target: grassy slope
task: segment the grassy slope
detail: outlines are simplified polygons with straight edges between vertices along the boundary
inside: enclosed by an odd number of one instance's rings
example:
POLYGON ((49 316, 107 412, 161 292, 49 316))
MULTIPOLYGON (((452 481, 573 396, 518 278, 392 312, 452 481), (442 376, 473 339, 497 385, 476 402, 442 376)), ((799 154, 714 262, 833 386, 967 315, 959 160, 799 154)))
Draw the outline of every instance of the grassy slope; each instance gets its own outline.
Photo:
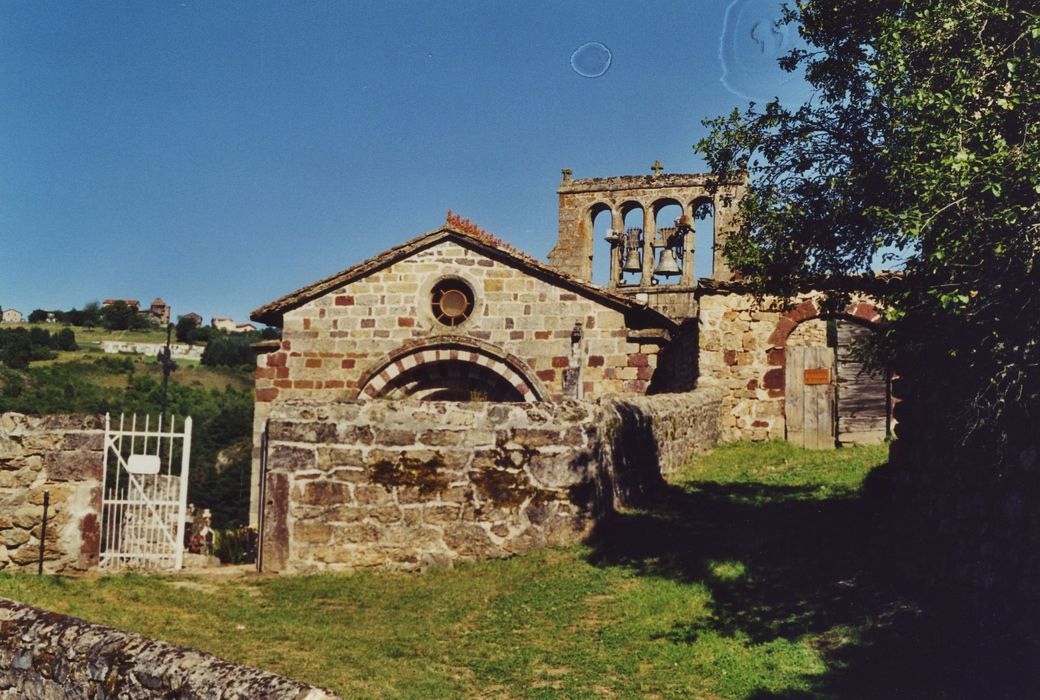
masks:
MULTIPOLYGON (((125 576, 83 581, 0 575, 0 594, 194 647, 335 689, 346 697, 643 698, 885 697, 895 694, 887 676, 854 655, 876 631, 890 629, 911 606, 879 586, 858 488, 865 474, 886 458, 886 447, 808 453, 780 444, 725 446, 691 464, 656 504, 617 516, 589 546, 540 551, 527 556, 410 576, 377 572, 285 578, 197 579, 125 576)), ((886 656, 879 663, 901 683, 906 668, 886 656)), ((909 690, 930 687, 927 675, 909 690)))

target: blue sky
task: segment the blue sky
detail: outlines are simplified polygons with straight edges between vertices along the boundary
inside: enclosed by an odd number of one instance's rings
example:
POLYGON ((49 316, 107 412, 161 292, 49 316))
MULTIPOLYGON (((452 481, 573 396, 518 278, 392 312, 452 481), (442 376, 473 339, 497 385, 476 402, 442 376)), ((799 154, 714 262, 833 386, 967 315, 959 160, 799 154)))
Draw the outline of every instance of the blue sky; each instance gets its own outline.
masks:
POLYGON ((704 132, 700 120, 776 93, 798 94, 802 86, 772 67, 771 54, 791 40, 760 20, 778 11, 770 0, 683 2, 500 1, 406 2, 120 2, 63 3, 8 0, 0 5, 0 302, 3 308, 69 308, 108 297, 167 300, 176 316, 190 311, 245 320, 252 309, 441 224, 449 207, 542 260, 555 240, 560 168, 571 167, 575 178, 647 173, 656 158, 672 173, 704 170, 691 147, 704 132), (583 78, 569 65, 572 51, 592 40, 610 48, 612 64, 600 78, 583 78))

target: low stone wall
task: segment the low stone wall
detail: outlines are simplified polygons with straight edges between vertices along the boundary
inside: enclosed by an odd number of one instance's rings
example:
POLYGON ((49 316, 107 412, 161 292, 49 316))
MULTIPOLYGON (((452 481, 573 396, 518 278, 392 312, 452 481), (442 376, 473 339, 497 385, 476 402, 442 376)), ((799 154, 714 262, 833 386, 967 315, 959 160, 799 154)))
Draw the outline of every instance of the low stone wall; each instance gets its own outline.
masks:
POLYGON ((289 402, 275 404, 268 426, 268 454, 263 535, 263 566, 266 571, 296 572, 373 566, 408 569, 517 554, 542 545, 575 543, 587 536, 596 521, 618 505, 631 502, 661 483, 661 467, 674 468, 687 454, 712 447, 718 438, 719 393, 710 390, 674 395, 593 402, 524 403, 383 401, 289 402))
POLYGON ((613 448, 615 460, 627 450, 631 450, 635 459, 652 460, 657 463, 661 474, 669 474, 681 468, 691 455, 707 452, 721 440, 720 414, 722 399, 718 389, 702 389, 695 392, 619 398, 603 401, 603 405, 614 412, 622 430, 621 445, 615 444, 613 448), (647 425, 644 431, 637 428, 642 424, 647 425))
POLYGON ((220 698, 230 700, 332 700, 336 697, 327 691, 250 667, 226 662, 207 654, 36 608, 0 598, 0 700, 52 700, 58 698, 79 698, 97 700, 121 698, 220 698))
MULTIPOLYGON (((153 357, 166 347, 164 343, 152 343, 121 341, 100 341, 101 350, 105 353, 120 353, 141 354, 153 357)), ((184 359, 200 361, 204 350, 204 346, 200 346, 176 343, 170 345, 171 355, 174 359, 184 359)))
POLYGON ((48 520, 44 553, 44 570, 52 573, 91 568, 97 564, 100 533, 101 489, 103 457, 103 419, 99 417, 62 415, 34 416, 8 413, 0 415, 0 570, 35 569, 38 562, 44 494, 49 493, 48 520))

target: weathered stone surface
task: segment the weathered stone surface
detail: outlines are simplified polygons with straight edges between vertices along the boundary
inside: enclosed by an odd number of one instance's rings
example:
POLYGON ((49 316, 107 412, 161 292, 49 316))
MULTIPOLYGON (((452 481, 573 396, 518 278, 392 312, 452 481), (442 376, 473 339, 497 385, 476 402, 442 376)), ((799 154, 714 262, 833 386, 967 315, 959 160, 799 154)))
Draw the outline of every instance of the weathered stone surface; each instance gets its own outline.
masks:
POLYGON ((307 481, 297 491, 300 503, 308 505, 333 506, 342 504, 351 500, 350 486, 345 483, 322 480, 307 481))
POLYGON ((289 494, 289 476, 284 473, 274 472, 267 475, 264 528, 262 533, 263 541, 264 566, 266 570, 280 571, 285 569, 289 562, 290 539, 288 525, 288 512, 290 507, 289 494))
POLYGON ((100 480, 103 462, 101 452, 81 451, 71 451, 49 452, 45 453, 43 462, 47 478, 53 481, 79 481, 87 479, 100 480))
POLYGON ((291 471, 316 468, 316 452, 312 449, 272 443, 273 447, 269 454, 269 469, 273 470, 278 469, 291 471))
POLYGON ((0 548, 5 549, 0 568, 36 565, 38 554, 38 537, 45 493, 49 495, 48 530, 44 555, 46 572, 82 570, 96 563, 98 539, 94 532, 100 508, 100 497, 94 498, 100 482, 102 465, 102 421, 96 417, 68 416, 33 417, 16 414, 2 414, 0 418, 0 513, 0 548), (89 556, 84 553, 89 549, 95 550, 89 556))
POLYGON ((21 457, 26 453, 22 446, 21 442, 6 437, 0 436, 0 469, 2 466, 3 462, 21 457))
POLYGON ((210 655, 38 609, 0 598, 0 700, 57 700, 67 698, 90 698, 98 700, 169 698, 225 698, 229 700, 263 699, 272 700, 330 700, 335 697, 327 691, 260 670, 223 661, 210 655))
POLYGON ((528 471, 538 484, 549 488, 564 488, 580 481, 587 476, 588 459, 582 459, 582 455, 576 455, 570 452, 562 452, 560 453, 539 454, 532 457, 528 466, 528 471))
POLYGON ((453 523, 445 526, 443 533, 444 541, 449 548, 461 556, 475 558, 493 558, 503 556, 504 552, 494 545, 485 529, 476 523, 453 523))
MULTIPOLYGON (((660 469, 679 465, 692 452, 709 448, 718 438, 718 392, 709 390, 684 394, 634 398, 630 401, 568 402, 561 404, 517 404, 386 401, 279 404, 273 407, 275 420, 300 424, 305 413, 339 425, 341 409, 349 411, 356 440, 318 447, 318 468, 299 470, 295 460, 269 460, 270 473, 292 477, 294 485, 279 517, 295 524, 282 561, 265 556, 265 566, 274 571, 311 571, 362 566, 421 569, 425 562, 507 556, 542 543, 576 542, 587 535, 592 523, 614 507, 645 492, 660 482, 660 469), (334 460, 351 465, 328 468, 334 460)), ((271 441, 271 453, 300 444, 271 441)))

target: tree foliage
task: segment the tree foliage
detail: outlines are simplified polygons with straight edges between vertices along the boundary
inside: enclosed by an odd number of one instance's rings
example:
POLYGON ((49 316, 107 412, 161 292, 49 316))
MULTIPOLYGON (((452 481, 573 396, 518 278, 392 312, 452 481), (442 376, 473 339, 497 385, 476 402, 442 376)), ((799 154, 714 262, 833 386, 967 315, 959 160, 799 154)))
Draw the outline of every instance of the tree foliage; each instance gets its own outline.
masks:
POLYGON ((785 58, 788 69, 802 69, 816 92, 808 103, 793 108, 774 102, 706 122, 711 132, 697 146, 717 173, 747 168, 752 183, 740 209, 745 224, 725 245, 725 254, 750 284, 763 291, 791 294, 805 279, 867 273, 878 254, 898 255, 906 277, 884 300, 890 308, 890 335, 904 355, 961 378, 954 404, 944 397, 944 413, 967 433, 986 432, 986 439, 1017 443, 1032 436, 1018 432, 1017 425, 1036 424, 1040 384, 1040 267, 1040 125, 1040 20, 1032 2, 841 2, 827 0, 801 3, 786 18, 799 24, 809 47, 785 58))
MULTIPOLYGON (((192 416, 194 425, 189 477, 189 499, 200 508, 211 508, 216 526, 229 527, 246 523, 248 517, 253 395, 250 388, 220 390, 173 382, 168 386, 168 410, 171 415, 192 416), (217 460, 221 451, 229 448, 230 460, 217 460)), ((142 366, 128 357, 105 356, 89 361, 62 362, 17 371, 0 367, 0 413, 11 411, 36 415, 59 413, 98 414, 127 412, 156 417, 161 409, 161 385, 158 380, 141 372, 142 366)))
POLYGON ((1034 580, 1040 524, 1023 513, 1022 500, 1040 496, 1036 430, 1040 422, 1040 12, 1025 0, 978 2, 959 0, 855 1, 811 0, 788 12, 786 21, 797 22, 809 47, 784 58, 785 68, 802 70, 815 91, 808 103, 794 107, 775 102, 707 121, 711 133, 696 146, 718 174, 746 168, 751 181, 742 205, 743 226, 725 243, 725 254, 755 290, 790 295, 804 280, 867 273, 879 253, 902 266, 902 279, 881 293, 888 312, 882 355, 902 378, 895 391, 903 400, 893 454, 913 454, 901 483, 918 486, 919 525, 933 536, 930 545, 980 586, 1034 580))
POLYGON ((146 328, 150 325, 148 320, 135 308, 120 299, 102 308, 101 314, 101 323, 107 330, 133 330, 146 328))
POLYGON ((251 367, 255 364, 255 353, 250 344, 259 340, 259 334, 253 333, 231 335, 217 332, 210 335, 209 341, 201 357, 201 364, 208 366, 222 366, 235 368, 244 366, 251 367))
POLYGON ((57 350, 73 350, 77 348, 74 332, 67 328, 52 334, 43 328, 35 327, 30 329, 21 328, 7 329, 0 329, 0 360, 8 367, 15 369, 25 369, 31 361, 53 359, 57 350))

